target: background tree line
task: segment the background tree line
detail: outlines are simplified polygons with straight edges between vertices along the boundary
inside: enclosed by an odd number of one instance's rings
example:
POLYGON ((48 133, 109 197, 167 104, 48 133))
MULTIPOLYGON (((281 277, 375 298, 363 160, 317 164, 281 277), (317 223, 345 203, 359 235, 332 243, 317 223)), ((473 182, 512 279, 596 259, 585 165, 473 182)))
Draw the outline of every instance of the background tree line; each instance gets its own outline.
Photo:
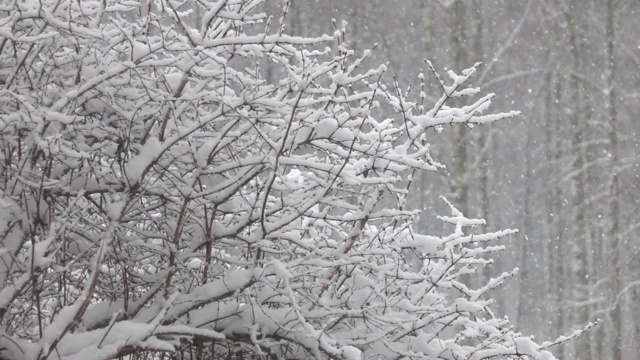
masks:
MULTIPOLYGON (((326 28, 331 18, 349 19, 349 38, 356 50, 379 44, 378 58, 387 60, 400 83, 410 83, 414 74, 427 67, 423 59, 458 70, 480 61, 478 86, 505 96, 500 99, 502 109, 516 108, 524 112, 519 118, 489 127, 444 127, 450 141, 439 141, 434 135, 434 151, 443 155, 449 176, 429 173, 420 178, 421 192, 410 201, 414 207, 431 211, 436 204, 430 194, 448 191, 455 204, 472 215, 487 219, 490 228, 518 227, 524 236, 498 258, 498 273, 518 266, 521 275, 504 289, 503 309, 518 326, 543 338, 600 319, 600 326, 576 342, 564 346, 556 355, 569 359, 633 359, 640 350, 640 315, 636 305, 640 296, 639 256, 640 244, 640 152, 638 111, 640 51, 638 14, 640 2, 629 0, 576 1, 487 0, 419 1, 330 1, 294 0, 289 26, 292 31, 304 34, 326 28)), ((497 273, 482 273, 468 280, 474 283, 497 273)))

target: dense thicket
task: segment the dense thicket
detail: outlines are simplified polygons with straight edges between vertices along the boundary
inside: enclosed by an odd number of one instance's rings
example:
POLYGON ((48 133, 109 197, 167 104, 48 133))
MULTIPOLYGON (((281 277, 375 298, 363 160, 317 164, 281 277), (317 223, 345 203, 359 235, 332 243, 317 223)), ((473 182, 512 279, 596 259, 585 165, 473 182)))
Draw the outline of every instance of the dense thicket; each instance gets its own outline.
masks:
POLYGON ((430 142, 445 126, 468 127, 516 116, 516 112, 486 114, 493 95, 482 95, 467 83, 477 70, 446 71, 442 79, 430 65, 427 72, 417 75, 422 88, 411 93, 384 76, 387 66, 371 66, 371 52, 349 50, 343 25, 335 25, 332 36, 304 37, 287 35, 285 12, 302 9, 286 7, 273 18, 262 14, 262 1, 160 1, 140 3, 117 0, 100 1, 6 1, 0 8, 0 207, 0 329, 0 359, 108 359, 116 357, 145 358, 217 358, 416 359, 553 358, 546 349, 566 339, 540 344, 512 330, 507 319, 494 313, 491 290, 501 285, 510 272, 471 285, 469 276, 489 263, 488 255, 503 248, 490 243, 516 231, 468 231, 485 221, 465 217, 456 204, 443 201, 451 215, 437 218, 448 226, 449 235, 427 235, 413 224, 419 213, 406 205, 415 196, 417 175, 443 167, 430 156, 430 142), (433 82, 438 90, 427 93, 426 82, 433 82))

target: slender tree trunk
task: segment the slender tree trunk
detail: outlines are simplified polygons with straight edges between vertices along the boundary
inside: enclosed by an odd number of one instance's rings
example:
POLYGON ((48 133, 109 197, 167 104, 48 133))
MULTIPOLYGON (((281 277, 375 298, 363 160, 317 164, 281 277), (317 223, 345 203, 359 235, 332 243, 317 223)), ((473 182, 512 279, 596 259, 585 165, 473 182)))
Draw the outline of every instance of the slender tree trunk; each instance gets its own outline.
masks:
POLYGON ((434 44, 432 24, 433 13, 431 12, 431 8, 426 1, 419 1, 419 7, 422 15, 423 27, 422 40, 427 57, 431 57, 431 54, 434 48, 434 44))
MULTIPOLYGON (((563 240, 562 206, 562 199, 564 195, 557 183, 557 177, 559 173, 558 164, 562 156, 558 134, 560 133, 559 124, 552 110, 555 104, 560 103, 559 97, 562 91, 557 74, 552 74, 547 99, 547 108, 545 140, 547 151, 547 163, 549 167, 550 189, 547 190, 548 195, 546 208, 550 210, 547 217, 549 247, 547 253, 549 257, 547 261, 550 267, 549 276, 549 285, 551 316, 551 322, 550 327, 557 335, 565 329, 565 310, 563 306, 565 297, 565 244, 563 240)), ((563 360, 563 354, 559 352, 558 358, 563 360)))
MULTIPOLYGON (((631 350, 636 352, 636 354, 640 354, 640 341, 638 341, 638 340, 640 336, 640 323, 636 319, 638 315, 636 313, 636 318, 634 318, 634 342, 635 346, 633 346, 631 350)), ((640 301, 640 291, 636 289, 636 290, 633 291, 633 295, 632 302, 637 305, 640 301)))
POLYGON ((302 33, 302 29, 300 15, 300 5, 298 4, 298 0, 289 0, 289 10, 288 17, 289 33, 298 36, 307 35, 302 33))
MULTIPOLYGON (((489 166, 487 156, 491 142, 493 128, 482 127, 476 131, 477 137, 477 147, 475 163, 479 165, 480 176, 479 177, 479 207, 480 212, 479 217, 483 218, 489 225, 491 222, 490 216, 489 171, 489 166)), ((482 0, 473 0, 474 25, 473 42, 473 56, 476 61, 484 61, 485 54, 483 45, 484 27, 484 19, 482 11, 482 0)), ((483 267, 480 267, 476 276, 476 284, 480 286, 485 284, 488 279, 488 275, 483 267)))
MULTIPOLYGON (((467 157, 468 132, 465 126, 453 126, 452 131, 453 161, 451 172, 451 186, 454 199, 454 203, 459 210, 466 214, 468 211, 469 200, 466 168, 468 164, 467 157)), ((466 65, 466 50, 464 45, 465 29, 465 3, 462 1, 454 1, 450 9, 450 45, 451 57, 450 61, 451 65, 455 71, 460 72, 466 65)))
MULTIPOLYGON (((585 208, 585 167, 583 140, 584 129, 587 123, 583 111, 583 96, 580 83, 576 74, 581 74, 583 69, 581 60, 583 55, 578 34, 577 11, 579 5, 574 0, 565 15, 566 22, 569 30, 569 45, 572 62, 572 69, 568 87, 569 95, 569 109, 570 113, 572 166, 571 167, 573 192, 572 197, 574 236, 576 243, 571 252, 577 262, 576 270, 572 277, 576 278, 577 287, 572 293, 577 308, 573 309, 574 315, 573 319, 577 326, 584 326, 589 320, 590 316, 589 311, 590 307, 585 302, 589 300, 588 295, 589 281, 587 263, 587 251, 589 246, 585 208)), ((588 336, 584 336, 575 341, 576 358, 586 360, 590 359, 591 354, 588 336)))
POLYGON ((524 181, 523 208, 523 232, 524 236, 519 239, 520 245, 520 261, 519 284, 520 290, 518 296, 518 300, 516 316, 513 323, 519 326, 532 322, 526 320, 531 313, 530 310, 532 306, 532 294, 526 292, 530 287, 530 270, 533 254, 530 247, 529 237, 532 229, 532 213, 531 204, 532 182, 532 164, 531 157, 533 152, 532 131, 527 131, 526 135, 524 181))
MULTIPOLYGON (((608 237, 611 242, 610 251, 610 271, 612 300, 615 300, 621 289, 621 275, 623 271, 620 256, 620 225, 619 221, 620 215, 619 203, 618 164, 618 139, 617 96, 615 84, 616 65, 615 46, 616 39, 615 22, 615 5, 613 0, 606 0, 606 47, 607 51, 606 88, 608 94, 607 105, 609 128, 608 134, 610 159, 609 166, 609 177, 610 225, 608 237)), ((611 314, 612 325, 610 331, 611 341, 613 348, 612 360, 622 360, 622 302, 614 305, 611 314)))

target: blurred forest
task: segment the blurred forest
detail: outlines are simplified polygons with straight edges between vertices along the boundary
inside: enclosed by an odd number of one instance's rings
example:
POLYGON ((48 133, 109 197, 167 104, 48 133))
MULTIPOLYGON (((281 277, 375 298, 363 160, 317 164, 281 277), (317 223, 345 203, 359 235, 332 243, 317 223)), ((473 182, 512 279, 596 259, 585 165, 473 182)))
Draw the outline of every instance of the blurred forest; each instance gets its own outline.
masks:
MULTIPOLYGON (((348 20, 348 41, 357 52, 378 46, 373 61, 386 62, 400 84, 414 84, 413 92, 420 92, 418 75, 432 76, 424 59, 431 61, 437 70, 448 68, 458 71, 479 62, 483 63, 473 85, 500 95, 494 106, 501 111, 520 109, 523 115, 513 120, 474 128, 452 127, 431 135, 435 155, 447 168, 439 173, 425 173, 411 198, 414 207, 424 209, 424 219, 432 219, 439 195, 444 194, 469 216, 486 218, 488 230, 506 228, 520 229, 493 266, 469 279, 472 284, 517 267, 521 271, 498 296, 500 307, 522 333, 535 334, 538 341, 550 339, 598 320, 600 326, 555 352, 560 359, 635 359, 640 350, 640 281, 638 252, 640 248, 640 164, 638 105, 640 94, 640 41, 639 2, 630 0, 457 0, 367 1, 355 0, 293 0, 288 15, 289 32, 298 35, 329 33, 344 20, 348 20)), ((425 220, 422 231, 440 226, 425 220)))

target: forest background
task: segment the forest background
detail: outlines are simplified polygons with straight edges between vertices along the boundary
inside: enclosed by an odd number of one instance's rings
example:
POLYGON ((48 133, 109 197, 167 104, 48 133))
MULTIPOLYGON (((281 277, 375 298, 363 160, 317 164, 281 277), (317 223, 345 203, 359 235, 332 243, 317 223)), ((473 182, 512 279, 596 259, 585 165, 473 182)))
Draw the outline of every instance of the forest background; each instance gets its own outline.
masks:
POLYGON ((490 126, 473 128, 453 127, 443 129, 447 136, 434 140, 434 152, 447 167, 447 172, 422 174, 419 190, 410 199, 413 206, 425 210, 423 217, 436 212, 433 194, 447 194, 466 215, 487 219, 488 229, 519 228, 522 234, 511 242, 489 273, 479 274, 471 283, 518 266, 520 274, 503 289, 497 300, 517 329, 541 338, 554 337, 569 329, 600 319, 600 326, 581 339, 564 346, 557 356, 567 359, 633 359, 640 350, 640 315, 636 305, 640 298, 639 258, 640 154, 638 132, 640 44, 637 1, 617 0, 582 1, 578 0, 544 1, 483 0, 435 1, 294 1, 288 23, 293 33, 306 35, 325 30, 332 19, 349 19, 349 40, 357 51, 379 44, 378 60, 389 60, 389 68, 401 84, 415 83, 415 75, 426 67, 425 58, 439 67, 461 69, 482 61, 477 86, 501 95, 495 103, 498 110, 517 109, 523 112, 520 117, 490 126))

